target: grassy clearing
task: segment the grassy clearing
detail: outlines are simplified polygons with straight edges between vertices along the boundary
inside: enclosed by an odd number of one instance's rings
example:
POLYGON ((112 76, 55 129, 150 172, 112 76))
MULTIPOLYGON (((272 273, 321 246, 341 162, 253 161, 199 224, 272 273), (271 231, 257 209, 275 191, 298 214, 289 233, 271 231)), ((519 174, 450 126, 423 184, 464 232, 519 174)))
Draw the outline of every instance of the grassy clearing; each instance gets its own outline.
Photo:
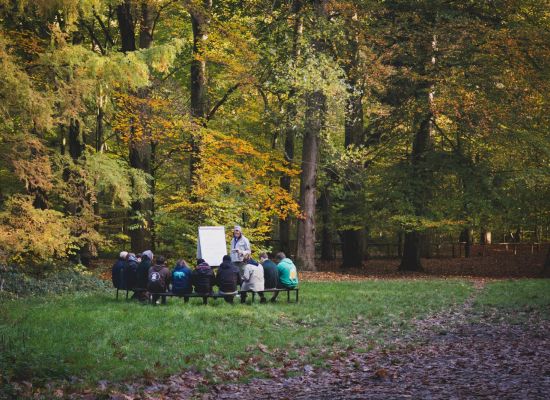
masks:
POLYGON ((530 312, 535 311, 545 318, 550 318, 550 279, 523 279, 521 280, 509 280, 497 281, 488 283, 484 290, 476 300, 475 305, 477 310, 486 311, 490 310, 505 311, 526 311, 530 312))
MULTIPOLYGON (((350 345, 349 333, 353 321, 360 317, 374 341, 382 340, 386 331, 405 328, 410 320, 464 301, 472 289, 469 283, 459 280, 389 280, 342 283, 303 283, 300 304, 286 304, 286 298, 280 298, 277 304, 229 305, 220 300, 210 300, 210 306, 201 306, 201 299, 193 299, 187 306, 179 299, 168 299, 169 305, 154 307, 126 301, 115 301, 111 292, 36 298, 6 302, 0 306, 0 371, 4 371, 3 380, 30 380, 38 383, 45 380, 78 377, 89 383, 102 379, 116 381, 140 376, 165 375, 193 366, 208 374, 216 364, 235 368, 254 353, 258 364, 274 362, 267 351, 260 351, 258 345, 265 345, 269 350, 286 349, 289 357, 305 357, 321 363, 319 349, 337 349, 350 345)), ((250 364, 250 373, 259 375, 250 364)))

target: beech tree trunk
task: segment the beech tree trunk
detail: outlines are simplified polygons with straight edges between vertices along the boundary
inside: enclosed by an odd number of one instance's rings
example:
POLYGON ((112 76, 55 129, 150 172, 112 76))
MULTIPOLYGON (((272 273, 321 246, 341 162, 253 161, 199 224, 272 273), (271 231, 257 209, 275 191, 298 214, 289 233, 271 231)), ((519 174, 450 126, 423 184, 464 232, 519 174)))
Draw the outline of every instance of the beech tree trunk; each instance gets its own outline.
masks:
POLYGON ((304 217, 298 221, 298 241, 296 258, 303 270, 316 271, 315 260, 315 222, 316 200, 317 168, 319 149, 320 132, 324 123, 326 100, 324 93, 320 91, 316 91, 306 94, 305 129, 303 143, 302 155, 300 191, 300 204, 304 217))
POLYGON ((207 108, 208 104, 207 86, 206 62, 203 56, 204 50, 208 37, 208 32, 210 21, 210 13, 212 5, 212 0, 204 0, 202 6, 196 6, 190 9, 193 37, 193 55, 190 70, 191 106, 191 114, 195 120, 199 131, 193 136, 191 144, 190 169, 190 184, 193 185, 196 177, 196 172, 200 158, 200 149, 201 137, 200 128, 206 125, 207 108))
POLYGON ((403 249, 403 253, 401 261, 400 270, 411 271, 421 271, 422 267, 420 258, 421 242, 421 233, 413 231, 405 233, 405 236, 403 249))
POLYGON ((321 190, 320 199, 319 198, 320 203, 322 223, 321 246, 321 259, 327 261, 334 260, 334 255, 333 250, 334 246, 332 226, 331 209, 330 190, 328 186, 326 186, 321 190))
POLYGON ((464 242, 465 244, 465 257, 468 258, 471 256, 471 248, 473 240, 473 232, 471 228, 468 227, 463 229, 460 235, 460 242, 464 242))
MULTIPOLYGON (((284 154, 285 160, 290 164, 294 162, 296 127, 296 123, 297 109, 294 98, 295 94, 295 90, 291 88, 286 108, 286 124, 285 131, 284 154)), ((300 54, 299 42, 303 32, 303 25, 300 13, 302 6, 301 0, 294 0, 293 5, 293 13, 295 17, 293 36, 293 59, 296 60, 300 54)), ((279 227, 280 249, 286 254, 291 254, 292 250, 290 247, 290 232, 291 222, 290 217, 279 220, 279 227)), ((291 177, 288 175, 282 175, 280 182, 281 187, 289 193, 291 190, 291 177)))
MULTIPOLYGON (((131 219, 132 229, 128 230, 131 241, 131 248, 133 252, 140 252, 155 247, 151 241, 151 229, 153 225, 153 200, 149 198, 132 202, 131 219)), ((129 144, 129 156, 130 166, 151 175, 154 171, 151 162, 151 141, 150 132, 146 132, 140 137, 131 134, 129 144)), ((117 15, 123 52, 136 51, 135 24, 130 0, 124 2, 117 7, 117 15)), ((153 30, 156 11, 154 7, 150 2, 142 1, 139 8, 140 18, 139 47, 143 49, 149 48, 153 41, 153 30)), ((149 94, 149 89, 140 89, 136 95, 141 98, 147 98, 149 94)), ((154 177, 150 183, 154 186, 154 177)), ((146 113, 145 109, 140 112, 146 113)))

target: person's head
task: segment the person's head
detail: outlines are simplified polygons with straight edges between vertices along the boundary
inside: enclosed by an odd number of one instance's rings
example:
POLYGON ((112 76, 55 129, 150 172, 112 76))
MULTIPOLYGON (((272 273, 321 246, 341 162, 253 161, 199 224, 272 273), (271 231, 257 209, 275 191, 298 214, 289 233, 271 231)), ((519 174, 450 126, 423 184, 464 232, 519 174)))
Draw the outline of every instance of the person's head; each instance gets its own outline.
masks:
POLYGON ((228 255, 224 255, 223 258, 222 262, 225 263, 230 263, 231 261, 231 257, 228 255))
POLYGON ((164 265, 166 260, 165 261, 165 257, 161 256, 158 256, 156 260, 157 265, 164 265))
POLYGON ((137 259, 134 253, 129 253, 127 257, 128 260, 131 261, 137 261, 137 259))
POLYGON ((183 267, 188 267, 188 266, 185 260, 183 259, 179 259, 176 264, 176 266, 183 267))
POLYGON ((267 253, 266 252, 262 252, 259 257, 260 257, 260 262, 262 262, 262 263, 268 259, 269 258, 267 253))
POLYGON ((196 264, 199 265, 205 263, 205 260, 201 258, 198 258, 196 264))
POLYGON ((119 259, 124 260, 126 260, 128 255, 128 252, 126 251, 121 251, 119 254, 119 259))
POLYGON ((151 262, 153 260, 154 256, 151 250, 147 250, 142 253, 142 258, 143 258, 147 257, 151 262))
POLYGON ((237 226, 234 226, 234 230, 233 231, 234 237, 238 238, 242 235, 242 231, 240 226, 239 225, 235 225, 237 226))
POLYGON ((279 262, 286 258, 286 256, 284 252, 280 252, 276 254, 275 259, 278 263, 279 262))
POLYGON ((250 260, 251 260, 251 255, 247 253, 246 252, 243 256, 243 261, 246 262, 250 260))

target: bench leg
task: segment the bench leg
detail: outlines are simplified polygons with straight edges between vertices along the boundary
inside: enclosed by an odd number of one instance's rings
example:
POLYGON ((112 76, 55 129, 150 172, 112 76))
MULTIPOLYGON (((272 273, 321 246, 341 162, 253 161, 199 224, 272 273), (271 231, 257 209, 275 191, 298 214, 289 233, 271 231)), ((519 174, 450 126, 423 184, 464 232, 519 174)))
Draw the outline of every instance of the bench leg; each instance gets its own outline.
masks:
POLYGON ((296 289, 296 303, 298 303, 299 297, 299 289, 296 289))
POLYGON ((251 302, 254 303, 255 298, 255 294, 257 293, 253 292, 252 293, 252 298, 251 302))
POLYGON ((127 288, 126 290, 126 300, 128 300, 129 296, 129 292, 127 288))
POLYGON ((116 300, 118 300, 119 296, 119 290, 117 287, 116 292, 116 300))
POLYGON ((203 305, 207 305, 208 301, 208 297, 206 296, 204 297, 203 298, 203 305))
POLYGON ((290 302, 290 290, 287 290, 287 302, 290 302))

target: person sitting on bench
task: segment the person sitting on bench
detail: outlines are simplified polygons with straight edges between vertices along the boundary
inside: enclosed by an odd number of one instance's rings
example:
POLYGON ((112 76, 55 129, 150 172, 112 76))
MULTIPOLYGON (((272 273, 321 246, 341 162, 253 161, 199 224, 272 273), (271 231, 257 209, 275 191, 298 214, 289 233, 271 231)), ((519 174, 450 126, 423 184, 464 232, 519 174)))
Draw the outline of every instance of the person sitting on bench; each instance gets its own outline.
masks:
POLYGON ((241 285, 241 280, 239 268, 233 264, 229 255, 225 255, 222 262, 218 268, 216 279, 216 283, 219 288, 219 293, 224 296, 225 301, 232 304, 234 297, 237 293, 237 285, 241 285))
POLYGON ((262 264, 264 271, 264 286, 265 290, 270 289, 276 289, 279 281, 277 266, 274 262, 269 259, 267 253, 260 253, 260 263, 262 264))
MULTIPOLYGON (((124 277, 124 271, 126 264, 126 259, 129 252, 124 251, 120 252, 118 260, 114 264, 112 268, 112 281, 113 285, 116 289, 125 290, 127 286, 124 277)), ((118 291, 117 294, 118 296, 118 291)))
POLYGON ((184 259, 178 260, 174 269, 172 273, 172 292, 178 296, 183 296, 186 304, 190 299, 184 295, 192 293, 192 272, 185 261, 184 259))
MULTIPOLYGON (((202 259, 198 259, 196 268, 192 271, 192 282, 194 289, 195 293, 199 294, 203 294, 207 296, 212 294, 212 288, 215 283, 215 279, 213 271, 209 264, 202 259)), ((207 297, 203 297, 203 303, 207 305, 207 297)))
POLYGON ((142 254, 141 260, 138 265, 137 272, 137 288, 142 289, 137 294, 139 301, 147 301, 148 299, 147 289, 148 283, 148 277, 149 271, 153 264, 152 264, 154 256, 150 250, 145 250, 142 254))
MULTIPOLYGON (((277 288, 282 289, 295 289, 298 285, 298 279, 296 266, 294 264, 283 252, 278 252, 274 259, 278 262, 277 267, 279 276, 279 280, 277 288)), ((275 292, 273 296, 270 301, 275 302, 279 292, 275 292)))
POLYGON ((265 303, 266 301, 263 291, 264 289, 264 271, 262 266, 257 262, 251 258, 247 255, 244 259, 245 264, 243 270, 241 290, 241 303, 245 303, 247 295, 245 291, 251 291, 259 293, 261 303, 265 303))
POLYGON ((170 280, 170 272, 166 266, 164 257, 160 256, 156 258, 156 264, 150 268, 148 276, 148 291, 152 293, 152 304, 155 305, 160 296, 162 297, 161 302, 164 306, 166 303, 166 296, 161 296, 160 292, 161 293, 166 293, 169 286, 170 280))

